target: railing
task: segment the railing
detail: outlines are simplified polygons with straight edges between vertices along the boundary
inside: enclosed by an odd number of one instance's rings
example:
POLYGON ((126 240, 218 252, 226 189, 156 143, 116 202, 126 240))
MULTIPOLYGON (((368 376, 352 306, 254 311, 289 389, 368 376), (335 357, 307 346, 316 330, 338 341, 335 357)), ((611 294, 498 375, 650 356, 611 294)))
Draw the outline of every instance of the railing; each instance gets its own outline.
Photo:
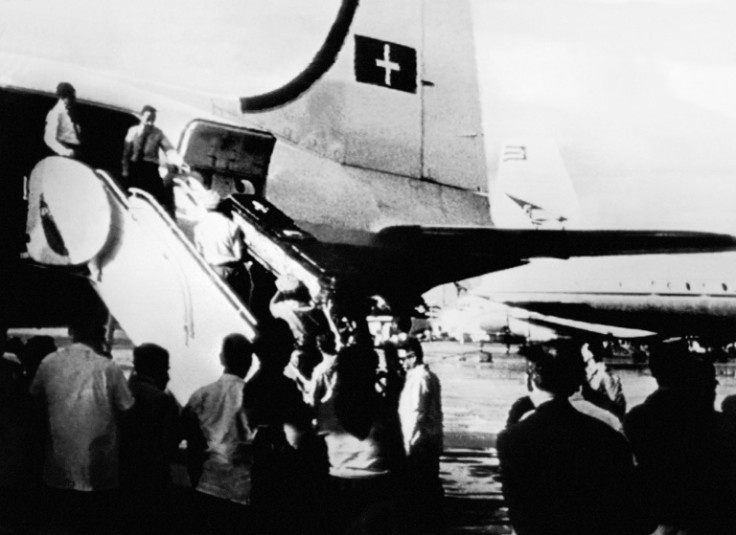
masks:
MULTIPOLYGON (((257 322, 253 316, 237 296, 215 271, 194 246, 172 218, 161 206, 152 195, 145 191, 135 188, 130 188, 131 197, 146 203, 150 207, 165 226, 169 236, 173 236, 185 249, 188 255, 195 260, 200 268, 214 284, 225 297, 228 302, 251 327, 251 338, 255 337, 255 326, 257 322)), ((104 171, 97 169, 97 174, 103 181, 112 195, 126 210, 135 221, 139 221, 140 219, 129 199, 110 175, 104 171)), ((180 266, 176 265, 185 302, 187 339, 194 335, 191 293, 185 275, 180 266)))

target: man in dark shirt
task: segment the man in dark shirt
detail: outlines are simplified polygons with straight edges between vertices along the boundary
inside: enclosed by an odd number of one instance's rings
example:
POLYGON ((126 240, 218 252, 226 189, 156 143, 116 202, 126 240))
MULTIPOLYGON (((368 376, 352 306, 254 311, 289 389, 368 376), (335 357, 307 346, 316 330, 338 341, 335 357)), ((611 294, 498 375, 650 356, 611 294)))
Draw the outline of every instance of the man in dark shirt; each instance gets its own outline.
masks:
POLYGON ((503 481, 503 490, 511 521, 518 535, 607 535, 651 532, 650 526, 642 525, 640 516, 635 510, 637 491, 634 484, 634 465, 625 438, 605 424, 576 410, 567 398, 579 388, 583 378, 582 361, 573 346, 552 346, 530 356, 530 381, 537 408, 534 412, 506 429, 498 437, 497 445, 503 481))
POLYGON ((684 340, 673 343, 664 343, 653 349, 649 363, 650 369, 658 384, 658 389, 628 413, 624 421, 624 431, 631 443, 645 487, 646 505, 651 511, 662 533, 686 533, 735 534, 733 477, 736 472, 736 454, 733 446, 736 441, 732 427, 714 408, 716 380, 713 363, 703 358, 690 355, 684 340))
POLYGON ((166 350, 154 344, 142 344, 134 349, 134 370, 129 379, 128 384, 135 401, 133 408, 124 415, 121 432, 121 485, 126 492, 131 509, 129 519, 136 533, 163 533, 171 523, 170 512, 171 486, 170 465, 175 455, 182 435, 179 420, 179 407, 175 399, 166 389, 169 378, 169 355, 166 350))

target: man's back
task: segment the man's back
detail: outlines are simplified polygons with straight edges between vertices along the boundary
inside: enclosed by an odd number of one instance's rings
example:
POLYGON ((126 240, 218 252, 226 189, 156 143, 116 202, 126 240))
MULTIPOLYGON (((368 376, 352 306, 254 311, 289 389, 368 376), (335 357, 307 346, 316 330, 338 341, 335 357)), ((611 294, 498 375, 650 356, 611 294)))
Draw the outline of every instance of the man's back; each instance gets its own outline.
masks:
POLYGON ((503 431, 498 438, 498 450, 503 477, 504 495, 509 507, 510 516, 518 535, 542 534, 591 535, 629 533, 632 520, 636 518, 631 505, 634 498, 633 475, 633 463, 625 438, 605 424, 574 409, 566 398, 543 403, 531 415, 503 431))
POLYGON ((175 455, 181 436, 179 420, 179 407, 174 397, 169 393, 158 388, 149 377, 135 373, 130 378, 128 383, 136 404, 123 418, 123 430, 121 448, 121 465, 123 469, 121 476, 127 487, 137 489, 164 489, 171 483, 169 465, 175 455))
POLYGON ((198 491, 220 498, 240 503, 248 503, 251 485, 252 445, 254 430, 248 421, 243 406, 243 395, 244 381, 239 377, 226 373, 217 381, 199 389, 191 397, 185 408, 185 423, 189 428, 188 434, 189 448, 197 447, 202 458, 202 473, 196 486, 198 491), (200 433, 201 445, 196 445, 193 440, 200 433))
POLYGON ((624 421, 624 430, 631 443, 650 501, 649 506, 660 523, 689 527, 706 527, 716 534, 719 524, 734 526, 732 498, 733 494, 731 478, 736 466, 733 450, 734 432, 707 401, 700 401, 691 393, 680 387, 659 389, 649 396, 644 403, 633 408, 624 421))
POLYGON ((43 401, 46 409, 50 434, 50 439, 47 445, 44 480, 51 487, 81 490, 102 490, 118 487, 118 436, 117 413, 129 409, 133 404, 133 399, 127 387, 121 370, 110 360, 96 353, 88 345, 76 343, 46 357, 40 366, 31 388, 31 393, 43 401))
POLYGON ((194 238, 198 248, 209 264, 220 265, 241 261, 242 249, 237 225, 231 220, 219 212, 210 211, 203 215, 194 228, 194 238))

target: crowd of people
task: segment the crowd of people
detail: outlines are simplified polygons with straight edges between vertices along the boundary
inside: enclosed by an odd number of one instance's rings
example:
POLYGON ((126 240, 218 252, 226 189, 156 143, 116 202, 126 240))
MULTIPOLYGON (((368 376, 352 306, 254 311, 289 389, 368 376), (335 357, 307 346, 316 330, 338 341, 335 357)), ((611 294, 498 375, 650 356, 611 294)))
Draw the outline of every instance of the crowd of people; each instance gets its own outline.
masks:
POLYGON ((259 337, 253 343, 240 334, 227 335, 221 345, 222 377, 194 392, 182 408, 166 389, 169 378, 169 353, 155 344, 142 344, 133 349, 133 369, 127 379, 104 345, 104 330, 79 320, 70 326, 71 344, 57 349, 52 338, 39 337, 6 346, 0 363, 1 431, 3 454, 0 458, 0 525, 11 532, 54 533, 315 533, 443 533, 442 489, 439 477, 439 458, 442 451, 442 416, 440 382, 424 363, 420 343, 407 335, 393 340, 385 352, 392 365, 382 367, 373 346, 344 340, 328 328, 315 337, 321 361, 297 380, 284 370, 295 366, 305 347, 295 344, 291 326, 279 318, 262 325, 259 337), (186 467, 188 490, 173 481, 177 466, 186 467))
MULTIPOLYGON (((424 362, 422 345, 401 321, 379 355, 371 345, 344 338, 318 320, 304 332, 296 314, 291 324, 280 317, 263 324, 259 338, 253 343, 240 334, 227 335, 221 345, 222 377, 194 392, 183 408, 168 391, 169 353, 154 344, 141 344, 133 349, 133 369, 128 378, 112 360, 99 322, 78 321, 70 326, 71 344, 58 349, 50 336, 34 336, 24 344, 15 339, 4 344, 0 368, 0 525, 12 533, 336 533, 445 533, 439 463, 444 444, 440 381, 424 362), (299 360, 312 351, 320 355, 316 366, 300 366, 299 360), (186 473, 186 489, 171 476, 186 473)), ((664 343, 652 350, 648 365, 659 387, 641 404, 626 411, 621 381, 595 354, 597 347, 563 340, 526 349, 528 394, 514 402, 497 443, 504 497, 516 535, 559 534, 724 535, 736 533, 736 431, 733 396, 724 400, 721 413, 714 409, 716 380, 712 361, 690 354, 685 343, 664 343)))
MULTIPOLYGON (((736 448, 736 421, 714 409, 716 381, 713 362, 690 354, 684 342, 663 343, 651 352, 648 366, 659 387, 643 403, 626 412, 619 379, 609 372, 601 360, 592 357, 590 347, 563 340, 527 352, 528 395, 513 405, 506 428, 498 437, 497 445, 505 498, 516 535, 650 534, 665 535, 723 535, 736 533, 736 448)), ((724 408, 733 402, 726 398, 724 408)))

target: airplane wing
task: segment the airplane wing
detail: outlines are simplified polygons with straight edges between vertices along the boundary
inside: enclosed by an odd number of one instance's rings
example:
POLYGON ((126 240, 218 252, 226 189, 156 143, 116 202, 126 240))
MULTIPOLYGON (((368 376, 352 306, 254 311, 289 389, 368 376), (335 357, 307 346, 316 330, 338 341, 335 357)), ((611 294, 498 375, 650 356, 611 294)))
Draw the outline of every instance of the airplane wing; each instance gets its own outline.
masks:
MULTIPOLYGON (((460 280, 525 264, 529 259, 537 257, 567 258, 577 256, 602 256, 618 254, 630 255, 660 253, 717 252, 736 249, 736 237, 724 234, 674 231, 562 230, 504 229, 477 227, 393 226, 382 229, 376 236, 375 243, 370 246, 370 256, 376 264, 375 269, 366 275, 376 280, 381 288, 392 283, 392 295, 412 291, 421 293, 439 284, 460 280), (380 281, 385 274, 390 274, 389 281, 380 281)), ((360 266, 370 260, 360 259, 360 266)))
POLYGON ((587 339, 604 339, 612 336, 616 338, 627 339, 635 338, 639 340, 661 338, 656 332, 639 329, 626 328, 617 326, 578 321, 533 313, 523 320, 533 326, 543 327, 551 330, 561 337, 583 337, 587 339))
POLYGON ((379 241, 386 245, 402 245, 414 250, 424 249, 450 251, 454 254, 461 253, 473 257, 492 256, 522 263, 533 257, 567 258, 577 256, 598 256, 664 253, 719 252, 733 250, 736 246, 736 237, 725 234, 698 232, 670 231, 576 230, 508 229, 477 227, 394 226, 385 228, 378 233, 379 241))
MULTIPOLYGON (((419 295, 440 284, 464 279, 525 264, 531 258, 609 255, 614 254, 640 254, 658 252, 720 251, 736 249, 736 238, 729 235, 692 232, 626 231, 568 231, 520 230, 468 227, 393 226, 382 230, 366 243, 330 243, 316 239, 307 233, 283 233, 279 240, 285 243, 292 242, 295 249, 321 269, 323 278, 333 280, 346 287, 358 289, 362 293, 383 295, 394 307, 412 306, 419 295)), ((277 208, 269 205, 269 212, 278 212, 277 208)), ((270 224, 271 229, 282 226, 270 224)))

